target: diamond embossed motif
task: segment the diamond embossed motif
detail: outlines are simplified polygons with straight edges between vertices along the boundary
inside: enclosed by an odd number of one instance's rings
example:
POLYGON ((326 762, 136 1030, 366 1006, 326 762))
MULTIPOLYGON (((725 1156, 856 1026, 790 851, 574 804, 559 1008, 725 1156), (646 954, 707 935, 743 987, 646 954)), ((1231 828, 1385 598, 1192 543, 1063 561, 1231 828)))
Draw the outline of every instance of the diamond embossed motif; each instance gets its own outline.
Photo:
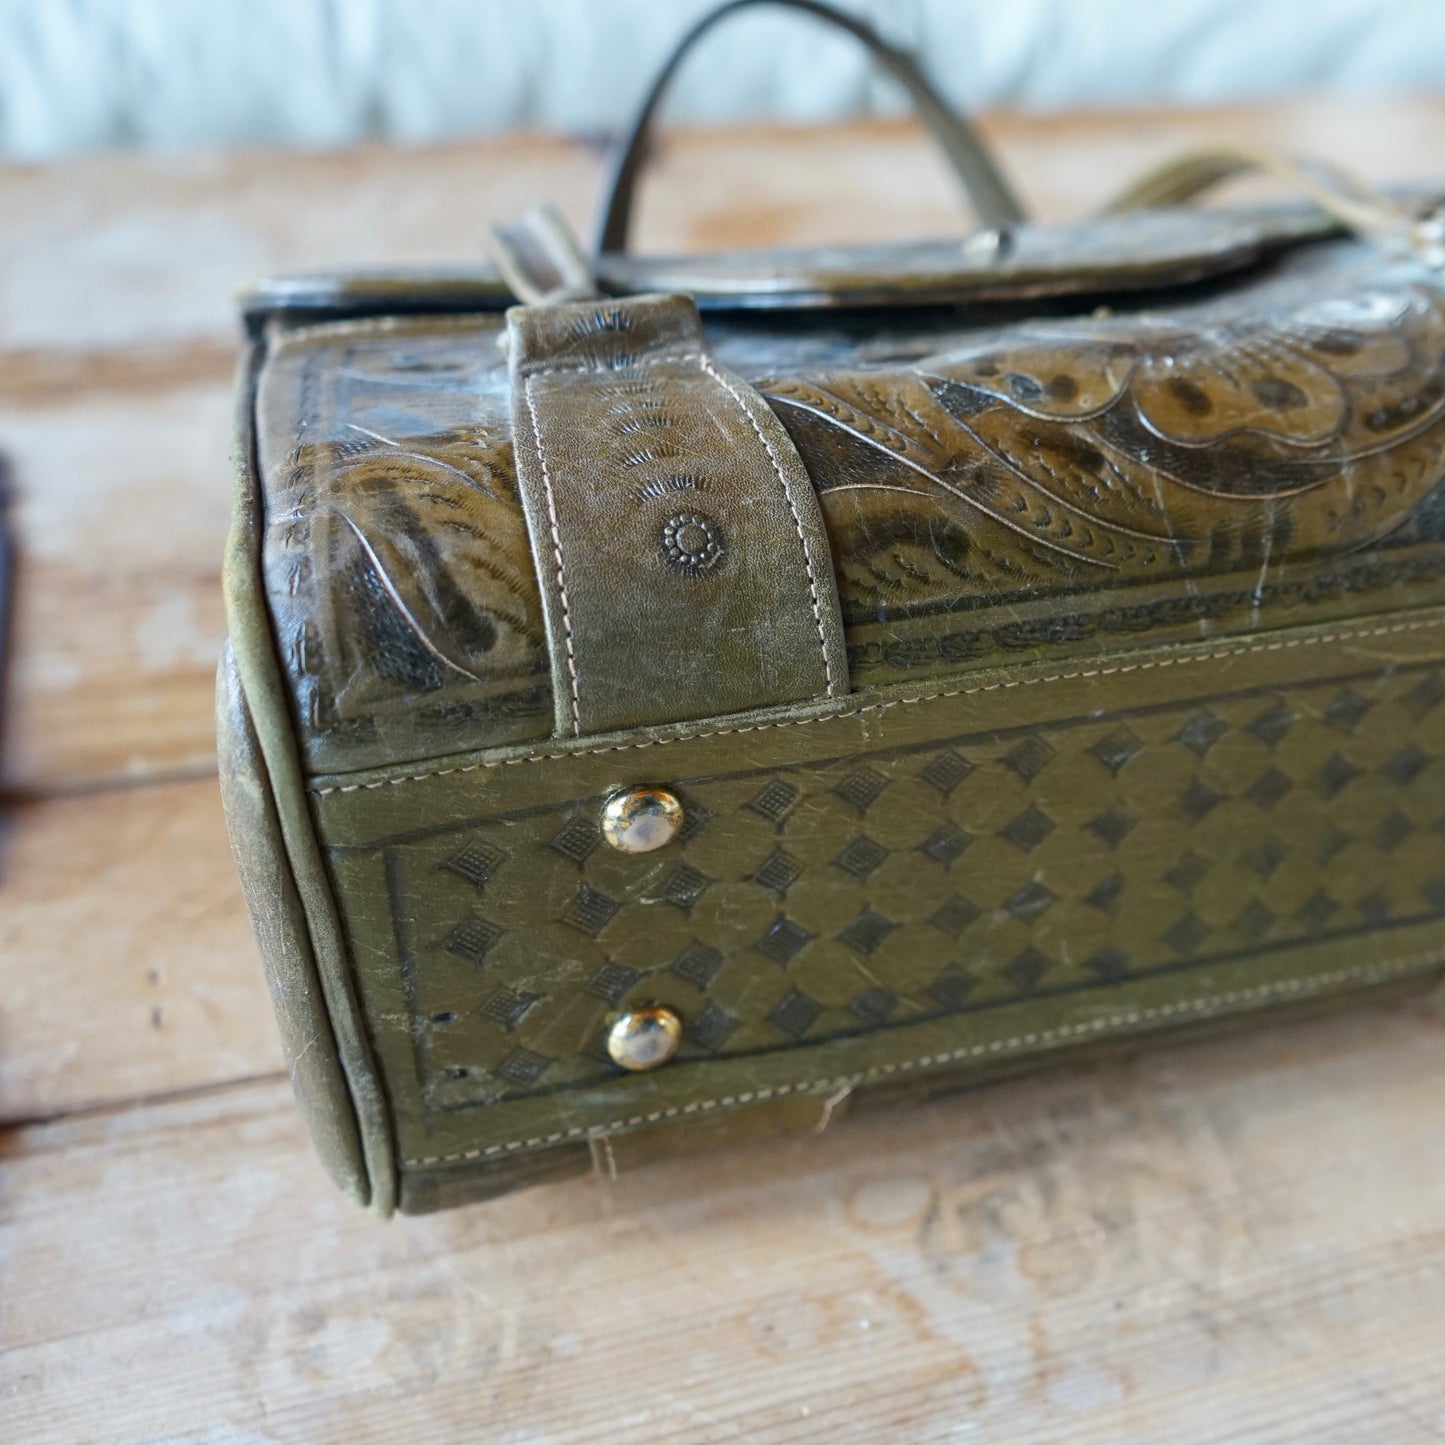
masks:
POLYGON ((943 971, 923 992, 945 1012, 955 1012, 967 1006, 970 996, 976 988, 976 980, 955 966, 943 971))
POLYGON ((1000 836, 1008 840, 1025 853, 1031 852, 1048 838, 1055 828, 1055 824, 1050 817, 1035 805, 1031 805, 1000 831, 1000 836))
POLYGON ((787 965, 815 936, 801 925, 780 914, 756 945, 760 951, 780 965, 787 965))
POLYGON ((1317 890, 1300 908, 1296 916, 1308 930, 1317 931, 1324 928, 1337 911, 1339 905, 1325 890, 1317 890))
POLYGON ((1347 686, 1336 694, 1325 711, 1324 718, 1325 723, 1338 731, 1348 734, 1354 732, 1373 704, 1347 686))
POLYGON ((1389 921, 1391 910, 1390 900, 1382 890, 1374 889, 1359 899, 1356 906, 1367 927, 1382 927, 1389 921))
POLYGON ((1120 726, 1093 745, 1089 751, 1110 773, 1115 775, 1143 750, 1143 742, 1126 726, 1120 726))
POLYGON ((697 869, 687 864, 679 864, 672 869, 663 883, 661 894, 663 900, 686 913, 696 905, 713 881, 697 869))
POLYGON ((876 986, 861 993, 849 1002, 848 1010, 866 1024, 877 1026, 887 1021, 898 1007, 899 999, 892 989, 882 986, 876 986))
POLYGON ((722 966, 724 961, 720 951, 704 944, 694 942, 686 947, 670 965, 671 971, 680 978, 705 991, 722 966))
POLYGON ((860 881, 866 881, 873 875, 890 854, 888 849, 870 838, 861 835, 849 843, 834 861, 834 866, 860 881))
POLYGON ((863 767, 849 774, 834 790, 835 794, 854 807, 861 813, 866 812, 888 784, 888 780, 872 768, 863 767))
POLYGON ((782 850, 776 850, 755 870, 752 880, 783 897, 802 872, 802 865, 782 850))
POLYGON ((1263 713, 1246 726, 1244 731, 1252 735, 1269 748, 1274 749, 1283 741, 1296 721, 1294 714, 1284 704, 1279 703, 1263 713))
POLYGON ((1384 766, 1385 773, 1400 787, 1407 787, 1413 783, 1428 764, 1429 758, 1418 746, 1412 745, 1395 753, 1384 766))
POLYGON ((1084 901, 1101 912, 1110 913, 1117 909, 1124 886, 1124 879, 1121 874, 1115 873, 1104 879, 1087 894, 1084 901))
POLYGON ((1274 912, 1256 898, 1247 904, 1236 920, 1233 926, 1243 937, 1251 942, 1258 942, 1270 931, 1275 921, 1274 912))
POLYGON ((1337 752, 1334 752, 1321 768, 1315 780, 1316 789, 1324 799, 1333 800, 1360 775, 1360 770, 1337 752))
POLYGON ((1052 960, 1037 947, 1029 947, 1018 954, 1003 970, 1003 974, 1021 994, 1031 992, 1052 966, 1052 960))
POLYGON ((739 1025, 739 1020, 710 1002, 686 1028, 686 1037, 712 1052, 723 1047, 739 1025))
POLYGON ((1108 947, 1095 952, 1085 959, 1084 966, 1106 982, 1116 982, 1128 975, 1129 968, 1129 957, 1122 950, 1114 947, 1108 947))
POLYGON ((557 852, 577 863, 583 862, 600 844, 601 838, 596 824, 589 818, 578 816, 569 819, 551 839, 548 846, 557 852))
POLYGON ((1111 849, 1117 849, 1135 826, 1138 820, 1122 809, 1108 809, 1091 819, 1086 826, 1111 849))
POLYGON ((1176 741, 1192 750, 1199 757, 1203 758, 1228 730, 1228 726, 1215 714, 1206 708, 1195 713, 1174 737, 1176 741))
POLYGON ((957 938, 979 917, 980 911, 971 901, 956 893, 952 898, 936 911, 930 918, 930 922, 942 932, 951 937, 957 938))
POLYGON ((778 822, 788 813, 799 797, 799 789, 793 784, 780 779, 775 779, 764 786, 745 806, 755 813, 771 822, 778 822))
POLYGON ((868 905, 838 935, 839 940, 862 957, 871 956, 894 930, 897 925, 868 905))
POLYGON ((1034 878, 1016 893, 1005 906, 1008 912, 1022 921, 1032 923, 1042 916, 1057 899, 1057 895, 1038 878, 1034 878))
POLYGON ((1038 736, 1031 736, 1024 739, 1003 758, 1004 764, 1027 782, 1033 780, 1055 756, 1054 750, 1038 736))
POLYGON ((1256 779, 1246 791, 1246 795, 1253 804, 1264 811, 1273 810, 1289 793, 1293 787, 1291 780, 1277 768, 1271 768, 1256 779))
POLYGON ((929 836, 918 850, 945 868, 949 868, 966 850, 972 840, 970 835, 953 823, 946 823, 929 836))
POLYGON ((1223 796, 1200 779, 1195 777, 1180 798, 1180 805, 1187 816, 1196 821, 1201 821, 1223 801, 1223 796))
POLYGON ((1189 913, 1175 923, 1164 935, 1164 941, 1177 953, 1187 956, 1197 953, 1210 933, 1208 925, 1194 913, 1189 913))
POLYGON ((1407 816, 1398 809, 1393 809, 1385 818, 1380 825, 1376 835, 1376 844, 1382 853, 1392 853, 1414 832, 1414 825, 1407 816))
POLYGON ((503 988, 488 998, 482 1007, 482 1014, 508 1031, 514 1030, 532 1008, 541 1001, 544 995, 512 988, 503 988))
POLYGON ((1186 851, 1180 858, 1163 876, 1166 882, 1186 896, 1192 894, 1209 871, 1209 862, 1191 849, 1186 851))
POLYGON ((939 755, 926 765, 919 774, 920 778, 946 798, 972 770, 973 765, 956 752, 950 750, 939 755))
POLYGON ((603 963, 590 978, 586 990, 593 995, 613 1004, 619 1003, 642 975, 640 971, 632 967, 608 961, 603 963))
POLYGON ((585 933, 595 937, 608 925, 620 910, 622 904, 583 883, 578 889, 563 914, 564 920, 585 933))
POLYGON ((550 1067, 550 1060, 524 1048, 520 1048, 509 1053, 495 1071, 497 1077, 519 1089, 529 1088, 537 1083, 550 1067))
POLYGON ((480 966, 502 935, 503 929, 483 919, 467 919, 456 925, 443 941, 442 947, 455 955, 480 966))
POLYGON ((769 1021, 782 1032, 794 1038, 800 1038, 814 1023, 822 1010, 818 1002, 799 989, 793 988, 776 1006, 769 1016, 769 1021))
POLYGON ((480 891, 484 890, 486 884, 503 863, 505 856, 500 850, 472 842, 440 866, 464 879, 480 891))
POLYGON ((1268 882, 1288 854, 1285 846, 1277 836, 1270 834, 1265 837, 1255 849, 1245 856, 1244 863, 1262 880, 1268 882))

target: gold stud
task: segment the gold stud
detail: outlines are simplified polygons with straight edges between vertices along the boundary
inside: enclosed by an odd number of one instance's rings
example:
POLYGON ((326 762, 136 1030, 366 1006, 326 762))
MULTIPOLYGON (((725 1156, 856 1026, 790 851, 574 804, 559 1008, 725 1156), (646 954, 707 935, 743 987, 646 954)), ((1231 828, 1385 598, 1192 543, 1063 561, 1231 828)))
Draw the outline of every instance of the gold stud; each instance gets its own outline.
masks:
POLYGON ((682 1021, 674 1011, 665 1007, 657 1006, 636 1009, 618 1018, 609 1031, 607 1041, 609 1055, 617 1065, 631 1071, 644 1071, 657 1067, 671 1059, 680 1046, 683 1030, 682 1021))
POLYGON ((612 848, 629 853, 644 853, 663 847, 676 836, 684 820, 683 806, 674 794, 664 788, 639 786, 613 796, 604 804, 601 821, 603 837, 612 848))

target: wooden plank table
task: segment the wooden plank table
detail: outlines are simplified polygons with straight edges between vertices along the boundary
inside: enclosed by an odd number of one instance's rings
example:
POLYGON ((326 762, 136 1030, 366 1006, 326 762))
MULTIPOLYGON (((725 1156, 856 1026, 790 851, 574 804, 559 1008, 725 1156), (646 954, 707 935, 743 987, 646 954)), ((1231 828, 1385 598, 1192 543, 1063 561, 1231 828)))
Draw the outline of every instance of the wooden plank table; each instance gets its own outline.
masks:
MULTIPOLYGON (((543 1188, 486 1206, 382 1226, 337 1198, 314 1162, 292 1103, 224 841, 213 775, 210 680, 221 624, 216 571, 226 519, 233 285, 264 271, 467 258, 487 223, 551 197, 582 222, 600 173, 594 150, 564 139, 527 137, 414 151, 98 159, 0 173, 0 446, 13 484, 20 559, 0 847, 0 1439, 18 1441, 1118 1441, 1428 1441, 1445 1437, 1445 1015, 1424 1000, 1168 1046, 845 1122, 825 1133, 543 1188)), ((947 233, 960 225, 941 165, 906 125, 876 124, 795 131, 759 129, 671 136, 644 194, 640 232, 658 250, 947 233)), ((1210 134, 1328 153, 1383 180, 1438 172, 1445 100, 1360 106, 996 120, 985 127, 1041 216, 1076 215, 1144 164, 1210 134)))

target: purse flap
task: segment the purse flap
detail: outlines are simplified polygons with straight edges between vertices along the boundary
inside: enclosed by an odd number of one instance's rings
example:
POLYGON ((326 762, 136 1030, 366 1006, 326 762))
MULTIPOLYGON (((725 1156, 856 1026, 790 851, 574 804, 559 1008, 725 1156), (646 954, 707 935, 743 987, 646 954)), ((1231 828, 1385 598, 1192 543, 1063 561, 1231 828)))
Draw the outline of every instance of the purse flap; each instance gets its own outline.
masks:
MULTIPOLYGON (((1313 205, 1287 203, 1225 210, 1166 209, 1092 218, 1064 225, 1025 224, 942 239, 880 245, 712 253, 680 257, 604 255, 597 262, 597 282, 606 293, 679 292, 691 293, 700 309, 868 307, 1007 302, 1070 296, 1098 296, 1174 288, 1240 270, 1291 245, 1337 233, 1337 222, 1313 205)), ((512 293, 496 268, 479 267, 366 271, 262 280, 242 300, 252 326, 277 313, 314 317, 499 310, 512 303, 512 293)))

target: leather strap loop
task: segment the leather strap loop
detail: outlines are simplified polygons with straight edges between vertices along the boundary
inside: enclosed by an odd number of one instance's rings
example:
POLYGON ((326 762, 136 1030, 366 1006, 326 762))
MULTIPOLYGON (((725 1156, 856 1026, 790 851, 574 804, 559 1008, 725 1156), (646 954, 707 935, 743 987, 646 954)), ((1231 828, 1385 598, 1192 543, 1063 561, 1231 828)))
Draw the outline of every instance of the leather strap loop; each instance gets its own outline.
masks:
POLYGON ((596 248, 599 254, 627 250, 636 183, 644 161, 654 114, 680 63, 698 40, 724 18, 743 9, 766 3, 798 11, 848 32, 862 43, 880 66, 909 92, 918 115, 944 151, 981 224, 990 227, 1007 227, 1025 219, 1024 211, 989 152, 967 121, 953 111, 928 81, 910 56, 888 44, 868 25, 817 0, 730 0, 702 18, 684 35, 658 73, 616 151, 602 209, 596 248))
POLYGON ((810 479, 785 430, 758 393, 710 356, 693 300, 682 295, 642 295, 624 299, 514 307, 507 314, 516 469, 543 600, 559 735, 572 736, 710 717, 848 692, 846 652, 831 551, 810 479))

